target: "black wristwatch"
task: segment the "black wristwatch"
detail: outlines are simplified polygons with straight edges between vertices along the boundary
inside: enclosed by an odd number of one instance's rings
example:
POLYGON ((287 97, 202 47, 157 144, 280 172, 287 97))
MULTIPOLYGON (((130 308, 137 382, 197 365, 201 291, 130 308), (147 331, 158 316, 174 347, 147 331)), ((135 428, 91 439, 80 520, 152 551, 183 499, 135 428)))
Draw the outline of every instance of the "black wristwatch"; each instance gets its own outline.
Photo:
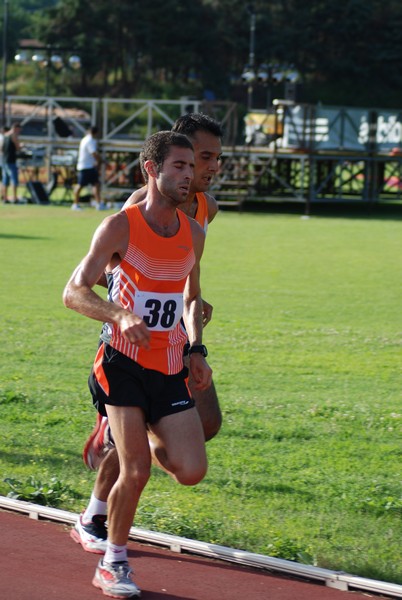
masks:
POLYGON ((208 352, 206 346, 204 345, 194 345, 189 348, 188 353, 190 355, 196 353, 200 353, 203 357, 207 357, 208 356, 208 352))

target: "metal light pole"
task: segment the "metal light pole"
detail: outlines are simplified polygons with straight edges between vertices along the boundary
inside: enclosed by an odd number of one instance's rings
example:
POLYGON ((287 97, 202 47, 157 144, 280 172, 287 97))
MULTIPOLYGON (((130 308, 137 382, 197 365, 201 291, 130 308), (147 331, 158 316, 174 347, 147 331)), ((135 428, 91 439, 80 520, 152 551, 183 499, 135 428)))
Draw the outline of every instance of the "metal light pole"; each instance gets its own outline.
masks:
POLYGON ((3 53, 2 76, 2 126, 4 127, 6 123, 6 112, 7 90, 7 59, 8 27, 8 14, 9 0, 4 0, 3 11, 3 53))
MULTIPOLYGON (((255 37, 256 21, 256 17, 253 4, 248 6, 248 11, 250 15, 250 34, 249 57, 249 68, 251 73, 255 73, 255 37)), ((252 109, 253 99, 253 90, 254 78, 252 77, 249 82, 248 89, 248 109, 249 113, 252 109)))

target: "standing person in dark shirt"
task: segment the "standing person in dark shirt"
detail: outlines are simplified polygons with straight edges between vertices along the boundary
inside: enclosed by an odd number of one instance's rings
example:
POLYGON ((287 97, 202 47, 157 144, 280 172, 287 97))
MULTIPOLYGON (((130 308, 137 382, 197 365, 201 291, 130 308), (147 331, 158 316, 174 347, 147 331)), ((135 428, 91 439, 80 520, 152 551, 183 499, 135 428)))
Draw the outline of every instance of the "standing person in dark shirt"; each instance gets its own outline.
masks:
POLYGON ((17 204, 18 202, 17 194, 18 180, 17 153, 23 148, 19 140, 19 136, 21 129, 21 124, 17 122, 11 126, 9 131, 4 134, 3 143, 3 173, 2 177, 3 187, 3 201, 6 203, 10 203, 8 196, 8 186, 12 183, 12 198, 11 203, 17 204))
MULTIPOLYGON (((1 174, 3 174, 3 143, 5 134, 10 130, 10 127, 6 125, 5 125, 0 133, 0 156, 1 170, 1 174)), ((2 177, 1 175, 1 179, 2 181, 2 177)))

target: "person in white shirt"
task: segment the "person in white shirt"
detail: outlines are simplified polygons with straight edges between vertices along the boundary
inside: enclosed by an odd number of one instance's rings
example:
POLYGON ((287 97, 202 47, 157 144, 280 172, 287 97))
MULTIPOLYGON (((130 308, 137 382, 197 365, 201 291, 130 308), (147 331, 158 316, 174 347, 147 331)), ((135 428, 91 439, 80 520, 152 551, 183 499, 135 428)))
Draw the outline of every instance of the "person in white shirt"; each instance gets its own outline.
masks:
POLYGON ((102 208, 100 189, 99 173, 98 169, 100 161, 100 156, 98 150, 98 143, 97 138, 99 129, 95 126, 91 126, 86 134, 80 143, 78 156, 77 169, 77 179, 78 183, 75 189, 72 210, 81 210, 79 203, 80 193, 83 187, 89 185, 93 185, 96 204, 97 208, 102 208))

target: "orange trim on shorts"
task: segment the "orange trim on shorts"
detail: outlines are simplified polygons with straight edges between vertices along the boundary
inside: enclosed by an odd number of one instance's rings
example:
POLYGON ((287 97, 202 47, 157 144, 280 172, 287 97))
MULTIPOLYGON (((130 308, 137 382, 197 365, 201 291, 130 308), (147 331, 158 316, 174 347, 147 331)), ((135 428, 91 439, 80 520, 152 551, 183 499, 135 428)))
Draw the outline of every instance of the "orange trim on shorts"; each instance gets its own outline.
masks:
POLYGON ((104 344, 102 343, 98 350, 95 358, 93 370, 97 381, 106 395, 109 396, 109 384, 104 371, 103 366, 104 348, 104 344))

